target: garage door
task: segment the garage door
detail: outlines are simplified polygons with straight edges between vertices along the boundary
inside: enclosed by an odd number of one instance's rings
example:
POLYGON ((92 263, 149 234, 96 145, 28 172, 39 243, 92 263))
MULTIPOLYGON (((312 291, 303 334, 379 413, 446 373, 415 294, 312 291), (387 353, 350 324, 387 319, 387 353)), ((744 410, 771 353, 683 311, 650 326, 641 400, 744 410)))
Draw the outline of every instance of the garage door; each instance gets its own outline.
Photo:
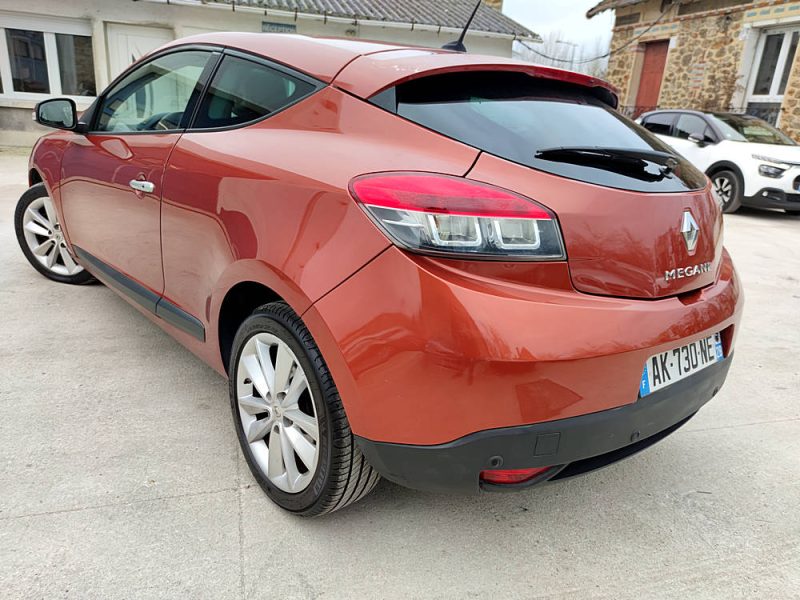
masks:
POLYGON ((107 32, 109 55, 109 75, 112 80, 131 64, 153 50, 174 39, 174 32, 170 29, 143 26, 116 24, 107 24, 107 32))

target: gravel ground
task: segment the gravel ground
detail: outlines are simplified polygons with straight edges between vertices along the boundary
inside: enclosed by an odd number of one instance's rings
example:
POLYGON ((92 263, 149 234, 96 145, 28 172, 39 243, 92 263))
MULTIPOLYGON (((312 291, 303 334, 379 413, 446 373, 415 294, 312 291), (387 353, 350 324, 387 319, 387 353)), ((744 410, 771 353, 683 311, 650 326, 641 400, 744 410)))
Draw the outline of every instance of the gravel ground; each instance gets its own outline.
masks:
POLYGON ((26 155, 15 151, 0 152, 0 506, 0 595, 4 598, 452 598, 456 597, 659 598, 800 598, 800 219, 773 212, 744 211, 726 218, 726 241, 744 281, 748 304, 727 386, 687 426, 643 454, 594 474, 522 493, 460 497, 414 492, 382 481, 375 493, 351 508, 318 520, 300 520, 280 511, 265 499, 240 456, 231 423, 225 382, 104 286, 72 287, 48 282, 27 265, 14 240, 12 217, 16 201, 25 188, 26 155))

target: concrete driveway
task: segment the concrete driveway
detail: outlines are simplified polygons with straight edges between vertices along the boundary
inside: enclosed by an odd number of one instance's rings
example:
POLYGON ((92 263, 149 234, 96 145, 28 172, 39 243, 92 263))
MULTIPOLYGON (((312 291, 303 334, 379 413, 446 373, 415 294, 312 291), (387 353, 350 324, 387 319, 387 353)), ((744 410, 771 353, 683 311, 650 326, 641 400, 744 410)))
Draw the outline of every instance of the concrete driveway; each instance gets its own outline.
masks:
POLYGON ((274 507, 255 484, 237 448, 224 381, 104 286, 72 287, 48 282, 27 265, 14 240, 12 217, 16 200, 25 188, 26 156, 2 151, 0 157, 0 594, 4 598, 460 598, 464 597, 663 598, 800 598, 800 217, 749 211, 726 218, 726 241, 746 284, 747 308, 730 377, 723 391, 684 428, 653 448, 625 462, 581 478, 521 493, 456 497, 413 492, 382 481, 376 492, 352 508, 318 520, 299 520, 274 507))

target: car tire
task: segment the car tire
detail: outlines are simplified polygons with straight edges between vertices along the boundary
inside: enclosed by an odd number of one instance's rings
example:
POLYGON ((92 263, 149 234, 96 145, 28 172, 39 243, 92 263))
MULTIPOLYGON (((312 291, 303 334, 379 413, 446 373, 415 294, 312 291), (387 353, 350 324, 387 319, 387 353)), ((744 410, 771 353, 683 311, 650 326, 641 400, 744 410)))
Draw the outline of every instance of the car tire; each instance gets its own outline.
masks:
POLYGON ((728 214, 736 212, 742 206, 743 186, 740 178, 735 172, 728 170, 716 171, 711 177, 713 193, 720 203, 723 212, 728 214))
POLYGON ((338 510, 366 496, 378 483, 380 476, 368 463, 357 446, 336 387, 319 349, 302 321, 286 303, 274 302, 259 308, 241 324, 234 339, 229 368, 229 386, 232 414, 241 448, 252 473, 268 497, 283 509, 302 516, 318 516, 338 510), (306 388, 299 392, 304 380, 306 388))
POLYGON ((55 209, 44 184, 38 183, 30 188, 22 195, 17 204, 14 219, 16 236, 21 249, 31 266, 48 279, 62 283, 80 285, 96 282, 95 278, 75 261, 67 249, 55 209))

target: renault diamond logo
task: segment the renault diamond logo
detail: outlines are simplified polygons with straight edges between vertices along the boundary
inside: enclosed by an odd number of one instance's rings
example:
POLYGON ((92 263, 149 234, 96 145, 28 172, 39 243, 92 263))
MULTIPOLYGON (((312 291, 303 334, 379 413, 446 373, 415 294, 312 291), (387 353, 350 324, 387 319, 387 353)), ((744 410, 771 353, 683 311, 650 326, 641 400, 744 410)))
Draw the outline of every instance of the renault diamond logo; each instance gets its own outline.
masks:
POLYGON ((689 254, 691 254, 695 251, 699 237, 699 228, 694 218, 689 210, 686 210, 683 214, 681 232, 686 244, 689 254))

